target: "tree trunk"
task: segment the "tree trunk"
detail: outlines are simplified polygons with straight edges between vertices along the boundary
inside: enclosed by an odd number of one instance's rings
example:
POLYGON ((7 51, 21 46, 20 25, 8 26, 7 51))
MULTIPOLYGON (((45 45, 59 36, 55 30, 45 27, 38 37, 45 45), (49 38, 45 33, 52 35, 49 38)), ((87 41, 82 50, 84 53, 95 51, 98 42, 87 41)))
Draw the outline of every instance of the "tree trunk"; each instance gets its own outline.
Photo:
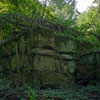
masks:
POLYGON ((9 52, 4 46, 2 47, 7 54, 8 56, 8 63, 10 67, 9 69, 11 74, 13 87, 16 88, 16 84, 15 75, 13 71, 13 69, 11 63, 11 57, 9 52))

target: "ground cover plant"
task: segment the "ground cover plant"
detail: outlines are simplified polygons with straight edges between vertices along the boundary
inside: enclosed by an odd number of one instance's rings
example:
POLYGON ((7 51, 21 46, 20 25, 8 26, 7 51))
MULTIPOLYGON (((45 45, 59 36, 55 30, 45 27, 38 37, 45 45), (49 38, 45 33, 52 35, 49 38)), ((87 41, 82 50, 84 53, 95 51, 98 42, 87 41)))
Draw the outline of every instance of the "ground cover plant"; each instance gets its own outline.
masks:
POLYGON ((90 6, 87 11, 80 13, 76 8, 76 0, 18 0, 0 0, 0 99, 3 100, 99 100, 100 98, 100 4, 99 0, 94 0, 95 6, 90 6))

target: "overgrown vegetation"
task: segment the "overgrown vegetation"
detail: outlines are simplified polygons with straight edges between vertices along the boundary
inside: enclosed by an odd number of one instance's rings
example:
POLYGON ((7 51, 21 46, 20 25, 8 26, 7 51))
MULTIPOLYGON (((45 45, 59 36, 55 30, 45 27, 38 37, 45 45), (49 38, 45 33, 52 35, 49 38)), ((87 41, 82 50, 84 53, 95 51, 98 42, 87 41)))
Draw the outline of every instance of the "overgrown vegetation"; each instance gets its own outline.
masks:
POLYGON ((41 0, 43 1, 35 0, 0 0, 0 99, 9 100, 68 100, 100 100, 100 61, 99 63, 100 57, 100 16, 100 4, 99 0, 93 0, 98 6, 92 6, 86 11, 82 13, 78 12, 76 8, 76 0, 41 0))

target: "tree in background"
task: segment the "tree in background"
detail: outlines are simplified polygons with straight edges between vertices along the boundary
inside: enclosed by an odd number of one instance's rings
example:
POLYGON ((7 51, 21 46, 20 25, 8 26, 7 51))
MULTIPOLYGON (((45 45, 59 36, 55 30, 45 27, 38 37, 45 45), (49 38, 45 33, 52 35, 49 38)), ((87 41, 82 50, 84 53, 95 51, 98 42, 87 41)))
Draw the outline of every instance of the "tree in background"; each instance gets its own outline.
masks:
POLYGON ((67 23, 68 20, 69 24, 76 16, 76 8, 75 10, 76 1, 74 0, 50 0, 49 6, 50 5, 52 11, 55 12, 56 15, 58 19, 62 22, 63 22, 67 23), (55 8, 55 9, 54 10, 54 8, 55 8), (65 22, 65 21, 66 21, 67 22, 65 22))

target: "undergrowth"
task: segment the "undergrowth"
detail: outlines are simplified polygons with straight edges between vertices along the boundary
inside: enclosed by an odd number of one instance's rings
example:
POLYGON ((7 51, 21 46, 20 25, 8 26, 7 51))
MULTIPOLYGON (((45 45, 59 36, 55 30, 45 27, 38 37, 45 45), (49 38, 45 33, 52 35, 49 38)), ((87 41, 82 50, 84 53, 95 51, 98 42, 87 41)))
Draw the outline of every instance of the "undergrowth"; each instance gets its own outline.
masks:
MULTIPOLYGON (((6 80, 2 80, 2 81, 0 80, 0 97, 2 97, 1 95, 5 92, 5 94, 8 93, 15 93, 19 92, 20 94, 20 92, 27 93, 27 97, 31 99, 28 100, 35 100, 40 97, 42 98, 46 98, 50 97, 55 98, 53 97, 61 98, 65 100, 100 100, 100 84, 95 85, 97 86, 89 85, 86 87, 74 85, 70 85, 62 86, 57 89, 49 89, 51 88, 45 89, 40 89, 36 87, 35 88, 31 86, 33 85, 25 84, 24 86, 16 88, 16 89, 11 88, 10 85, 10 80, 9 82, 6 80), (9 88, 8 91, 1 91, 2 90, 8 89, 6 88, 9 88)), ((26 99, 22 97, 23 98, 19 97, 22 98, 19 100, 26 100, 26 99)))

